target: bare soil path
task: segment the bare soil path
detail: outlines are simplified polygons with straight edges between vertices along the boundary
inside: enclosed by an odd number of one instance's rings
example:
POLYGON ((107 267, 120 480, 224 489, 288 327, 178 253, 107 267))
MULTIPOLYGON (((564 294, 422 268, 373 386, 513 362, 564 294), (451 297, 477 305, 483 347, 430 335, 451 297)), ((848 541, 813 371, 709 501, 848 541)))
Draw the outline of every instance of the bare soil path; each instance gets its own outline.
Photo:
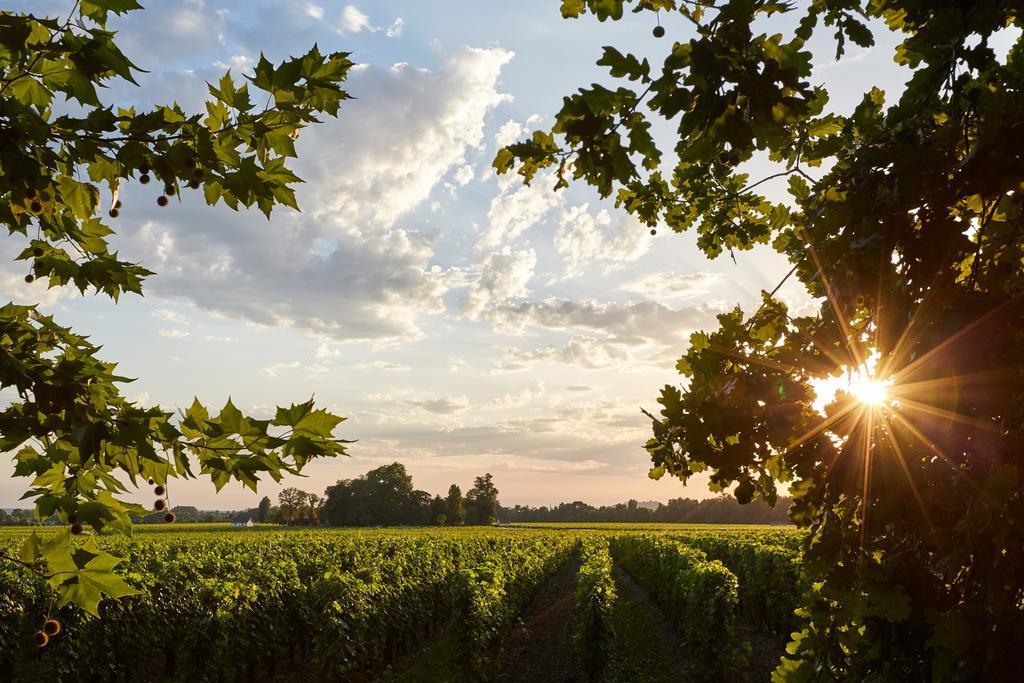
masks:
POLYGON ((522 614, 522 624, 515 629, 506 640, 495 680, 501 683, 532 683, 579 680, 572 642, 575 583, 580 563, 578 556, 573 556, 552 577, 522 614))

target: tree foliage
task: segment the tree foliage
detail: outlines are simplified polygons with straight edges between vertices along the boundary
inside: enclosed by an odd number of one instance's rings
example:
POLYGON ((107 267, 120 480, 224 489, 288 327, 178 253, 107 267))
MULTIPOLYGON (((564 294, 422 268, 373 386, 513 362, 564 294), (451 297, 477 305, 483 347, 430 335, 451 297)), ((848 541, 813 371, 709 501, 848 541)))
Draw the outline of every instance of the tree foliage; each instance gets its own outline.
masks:
POLYGON ((464 501, 460 487, 456 484, 452 484, 449 489, 445 501, 446 508, 445 512, 446 516, 446 524, 454 526, 459 526, 465 523, 465 510, 464 501))
MULTIPOLYGON (((118 80, 134 83, 138 68, 120 50, 106 24, 108 16, 140 8, 136 0, 93 0, 77 3, 66 20, 0 11, 0 220, 24 247, 18 258, 27 263, 26 282, 45 277, 51 287, 69 286, 118 299, 122 293, 141 294, 143 279, 154 273, 110 251, 111 226, 119 213, 122 183, 155 181, 161 189, 160 205, 187 189, 201 189, 210 206, 222 202, 232 208, 256 206, 268 216, 276 204, 296 208, 293 185, 300 180, 287 168, 299 131, 323 115, 335 116, 347 95, 340 86, 352 65, 345 53, 321 54, 317 48, 276 65, 261 56, 252 75, 237 81, 228 73, 210 87, 205 113, 187 113, 176 104, 143 111, 103 103, 102 90, 118 80)), ((219 490, 233 479, 254 490, 263 474, 276 480, 299 471, 313 458, 344 454, 344 442, 332 435, 341 418, 315 407, 312 401, 279 408, 271 420, 244 416, 230 400, 215 414, 197 400, 181 415, 127 401, 118 387, 129 379, 115 373, 115 364, 99 359, 99 348, 31 306, 0 306, 0 388, 11 388, 19 397, 0 411, 0 451, 15 451, 15 476, 32 478, 28 494, 42 519, 55 513, 69 525, 64 533, 46 540, 30 535, 17 560, 48 576, 62 603, 72 602, 95 614, 101 593, 116 597, 131 591, 113 572, 117 559, 91 545, 72 542, 72 533, 131 531, 130 514, 146 514, 147 508, 124 501, 122 496, 140 485, 156 486, 156 511, 167 508, 167 481, 177 477, 207 476, 219 490)))
POLYGON ((496 521, 499 507, 498 500, 499 491, 493 483, 493 477, 489 472, 484 475, 476 477, 474 481, 474 485, 466 494, 464 501, 466 523, 474 525, 491 524, 496 521))
POLYGON ((707 470, 715 491, 733 487, 739 500, 776 499, 778 482, 789 483, 792 519, 810 530, 802 562, 813 583, 802 607, 807 626, 794 639, 776 676, 788 680, 992 680, 1013 677, 1024 637, 1024 505, 1020 464, 1023 413, 1024 221, 1020 206, 1024 175, 1024 50, 1020 4, 1000 1, 935 3, 918 0, 819 0, 798 4, 759 0, 563 0, 562 15, 620 21, 626 8, 641 13, 662 12, 669 35, 661 65, 607 46, 597 64, 607 68, 615 85, 594 84, 564 98, 552 128, 499 151, 494 163, 500 173, 515 170, 529 183, 541 169, 554 169, 560 187, 580 180, 651 226, 694 232, 708 258, 767 244, 789 259, 793 274, 822 305, 814 315, 796 316, 770 291, 753 314, 737 309, 719 316, 719 329, 695 334, 677 366, 684 385, 663 388, 648 447, 654 476, 688 477, 707 470), (815 83, 811 65, 831 56, 810 53, 812 35, 832 36, 837 60, 853 45, 871 48, 878 30, 899 35, 893 58, 910 76, 899 94, 871 88, 850 113, 831 110, 827 88, 815 83), (813 380, 865 371, 891 383, 887 402, 868 407, 842 391, 822 416, 813 407, 813 380), (995 34, 1008 28, 1014 41, 1005 57, 995 52, 995 34), (749 170, 768 160, 775 172, 753 178, 749 170), (656 126, 675 132, 668 144, 651 133, 656 126))

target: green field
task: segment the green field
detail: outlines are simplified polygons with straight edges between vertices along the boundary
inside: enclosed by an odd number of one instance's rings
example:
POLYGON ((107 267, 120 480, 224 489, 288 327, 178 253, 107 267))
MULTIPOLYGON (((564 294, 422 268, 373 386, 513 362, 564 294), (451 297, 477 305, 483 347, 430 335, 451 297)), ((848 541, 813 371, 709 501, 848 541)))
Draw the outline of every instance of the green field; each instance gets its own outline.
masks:
MULTIPOLYGON (((103 603, 101 619, 88 619, 74 607, 52 608, 53 595, 44 578, 10 562, 0 563, 0 679, 5 680, 507 680, 715 680, 744 677, 766 681, 796 623, 793 613, 803 585, 795 564, 800 535, 789 527, 712 527, 693 525, 559 525, 508 527, 340 529, 234 528, 223 524, 140 527, 134 537, 102 537, 99 545, 125 559, 122 571, 139 595, 103 603), (62 623, 62 632, 39 651, 31 640, 49 612, 62 623)), ((0 530, 0 551, 15 556, 28 528, 0 530)))

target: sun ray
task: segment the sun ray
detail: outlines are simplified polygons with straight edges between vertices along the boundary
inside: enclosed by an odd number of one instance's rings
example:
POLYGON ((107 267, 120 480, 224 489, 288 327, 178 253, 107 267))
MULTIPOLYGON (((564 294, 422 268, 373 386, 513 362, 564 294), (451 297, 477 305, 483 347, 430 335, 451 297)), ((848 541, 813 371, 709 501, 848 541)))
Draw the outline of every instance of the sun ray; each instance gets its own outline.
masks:
POLYGON ((930 361, 937 355, 951 346, 957 341, 999 312, 1010 302, 1007 300, 965 326, 925 353, 894 373, 897 382, 901 382, 907 377, 911 375, 918 369, 930 361))
POLYGON ((872 438, 874 434, 874 422, 875 410, 867 405, 863 415, 867 427, 862 431, 863 446, 863 491, 861 500, 862 510, 862 516, 860 534, 861 549, 864 550, 866 532, 869 521, 869 501, 871 477, 872 454, 872 438))
POLYGON ((826 295, 842 333, 842 340, 853 361, 853 365, 859 367, 863 362, 855 345, 851 346, 849 341, 852 337, 849 325, 841 311, 835 297, 829 280, 826 274, 812 242, 808 239, 804 239, 817 269, 816 273, 825 288, 826 295))
POLYGON ((963 470, 950 458, 930 439, 907 419, 896 409, 892 414, 899 422, 901 426, 907 429, 927 447, 932 452, 947 464, 973 488, 976 492, 987 500, 994 502, 991 497, 984 490, 968 473, 963 470))
POLYGON ((1000 435, 1024 439, 1024 433, 1014 430, 1008 430, 1000 426, 987 421, 971 417, 952 411, 923 403, 901 396, 899 400, 902 407, 930 415, 947 419, 991 431, 1000 435))
POLYGON ((882 417, 888 427, 885 431, 886 437, 895 454, 894 460, 907 482, 912 494, 933 539, 935 541, 935 527, 927 510, 918 488, 914 481, 913 477, 905 460, 905 456, 902 449, 899 445, 894 432, 894 425, 890 415, 886 414, 882 417))
POLYGON ((999 369, 990 371, 965 374, 919 381, 894 383, 891 393, 901 396, 928 391, 933 391, 971 383, 1005 376, 1009 369, 999 369))
POLYGON ((856 403, 851 401, 839 411, 832 416, 824 418, 820 423, 792 441, 788 444, 784 454, 789 452, 821 433, 859 407, 856 403))

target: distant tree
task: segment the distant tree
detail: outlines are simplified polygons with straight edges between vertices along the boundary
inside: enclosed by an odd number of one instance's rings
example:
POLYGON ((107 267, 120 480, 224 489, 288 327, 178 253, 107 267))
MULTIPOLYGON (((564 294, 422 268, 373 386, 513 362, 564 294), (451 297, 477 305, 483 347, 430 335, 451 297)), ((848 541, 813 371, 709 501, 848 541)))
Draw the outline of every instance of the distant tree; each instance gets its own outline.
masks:
POLYGON ((445 499, 438 495, 435 495, 430 502, 428 520, 428 524, 435 524, 443 526, 447 520, 447 507, 445 499), (445 521, 438 521, 443 517, 445 521))
POLYGON ((322 507, 325 499, 315 494, 311 493, 307 495, 307 505, 306 510, 308 519, 310 524, 319 524, 320 522, 322 507))
POLYGON ((309 494, 295 487, 290 487, 282 490, 279 494, 279 505, 286 524, 293 524, 300 520, 307 507, 309 494))
POLYGON ((448 494, 445 500, 446 508, 445 512, 447 524, 457 526, 464 524, 465 520, 465 514, 464 501, 460 487, 456 484, 452 484, 449 489, 448 494))
POLYGON ((285 522, 283 514, 279 506, 273 506, 269 509, 265 522, 272 524, 284 524, 285 522))
POLYGON ((268 496, 264 496, 260 502, 257 510, 256 521, 262 523, 266 522, 272 504, 270 499, 268 496))
POLYGON ((329 524, 348 526, 422 524, 431 523, 430 510, 431 499, 429 493, 414 490, 411 477, 402 464, 396 462, 375 469, 358 478, 340 481, 326 490, 323 513, 329 524))
POLYGON ((498 509, 498 489, 494 486, 491 473, 487 473, 483 476, 476 477, 473 488, 466 495, 465 501, 466 511, 466 520, 468 524, 482 525, 491 524, 496 521, 498 509))

